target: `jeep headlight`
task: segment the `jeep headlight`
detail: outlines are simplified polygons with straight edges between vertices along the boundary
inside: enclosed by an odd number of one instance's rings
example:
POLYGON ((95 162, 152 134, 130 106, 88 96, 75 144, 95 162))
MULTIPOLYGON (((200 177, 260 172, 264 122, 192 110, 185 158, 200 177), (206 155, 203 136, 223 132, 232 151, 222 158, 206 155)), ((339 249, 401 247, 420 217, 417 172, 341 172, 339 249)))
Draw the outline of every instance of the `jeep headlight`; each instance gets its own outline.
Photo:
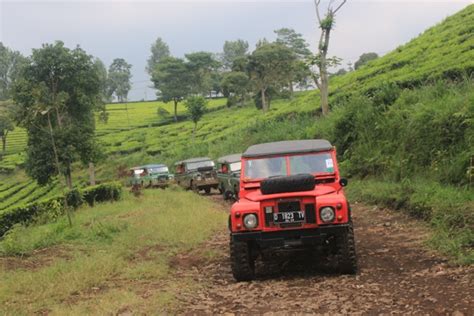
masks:
POLYGON ((202 179, 201 175, 197 175, 195 179, 198 181, 201 181, 202 179))
POLYGON ((324 207, 320 209, 320 219, 325 223, 331 222, 334 220, 335 216, 335 212, 333 208, 331 207, 324 207))
POLYGON ((257 227, 258 222, 257 217, 255 214, 248 214, 246 215, 245 215, 243 220, 244 226, 248 229, 252 229, 256 227, 257 227))

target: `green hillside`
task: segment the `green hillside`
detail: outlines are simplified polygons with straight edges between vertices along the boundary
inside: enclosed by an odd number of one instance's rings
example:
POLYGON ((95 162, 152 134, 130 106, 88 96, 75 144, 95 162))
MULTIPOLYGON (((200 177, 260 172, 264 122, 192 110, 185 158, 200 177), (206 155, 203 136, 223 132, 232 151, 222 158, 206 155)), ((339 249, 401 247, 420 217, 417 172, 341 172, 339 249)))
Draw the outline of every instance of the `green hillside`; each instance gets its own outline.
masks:
MULTIPOLYGON (((426 31, 417 38, 355 71, 332 79, 330 96, 333 111, 326 119, 318 116, 319 99, 316 91, 298 93, 292 98, 272 101, 270 112, 263 113, 252 104, 242 107, 225 108, 225 100, 212 100, 209 105, 210 110, 199 123, 196 135, 192 136, 193 124, 182 117, 180 122, 174 123, 167 117, 160 117, 157 113, 159 106, 172 114, 172 105, 158 102, 130 103, 126 112, 124 104, 107 105, 109 120, 107 124, 97 121, 97 136, 109 158, 98 166, 98 176, 102 181, 117 177, 117 168, 152 162, 164 162, 170 164, 179 159, 202 155, 214 157, 243 150, 249 145, 258 142, 288 139, 324 137, 330 140, 337 146, 344 172, 354 178, 363 178, 366 183, 378 183, 395 184, 383 192, 393 192, 388 196, 373 195, 377 187, 368 185, 366 190, 353 190, 354 197, 409 210, 414 215, 429 221, 446 241, 452 239, 452 248, 442 250, 453 253, 472 246, 474 217, 470 159, 474 156, 474 87, 472 79, 474 68, 474 4, 470 6, 426 31), (439 203, 439 196, 443 196, 443 203, 439 203)), ((38 187, 18 171, 0 176, 0 212, 20 203, 30 202, 56 192, 56 185, 45 188, 38 187)), ((0 170, 10 172, 22 164, 26 141, 24 131, 18 129, 12 133, 7 154, 0 163, 0 170)), ((76 165, 74 179, 85 182, 87 175, 76 165)), ((181 103, 179 109, 181 115, 186 114, 181 103)))

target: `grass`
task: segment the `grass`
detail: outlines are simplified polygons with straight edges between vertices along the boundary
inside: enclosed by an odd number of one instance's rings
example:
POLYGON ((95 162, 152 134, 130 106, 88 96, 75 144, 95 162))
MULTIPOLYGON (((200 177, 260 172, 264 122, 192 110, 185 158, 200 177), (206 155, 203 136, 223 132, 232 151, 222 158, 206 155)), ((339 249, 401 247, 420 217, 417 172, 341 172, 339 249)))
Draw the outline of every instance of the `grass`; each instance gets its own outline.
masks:
POLYGON ((428 245, 455 259, 458 264, 474 264, 474 212, 474 196, 471 190, 444 186, 432 181, 423 180, 411 181, 407 180, 399 183, 366 178, 362 180, 351 179, 350 184, 346 190, 351 201, 362 201, 402 211, 410 215, 427 221, 432 228, 432 237, 427 241, 428 245))
POLYGON ((148 190, 138 199, 127 194, 121 202, 99 205, 92 209, 85 207, 75 213, 73 227, 69 227, 64 218, 52 223, 27 227, 16 227, 0 243, 1 260, 17 260, 16 255, 43 263, 34 268, 0 269, 0 314, 30 314, 40 311, 47 311, 53 314, 91 314, 116 313, 122 309, 129 309, 136 313, 154 313, 172 310, 176 295, 182 286, 188 288, 193 285, 191 280, 174 278, 172 260, 175 255, 196 249, 217 229, 226 224, 226 215, 207 199, 188 192, 170 190, 148 190), (45 250, 49 255, 40 257, 45 250))

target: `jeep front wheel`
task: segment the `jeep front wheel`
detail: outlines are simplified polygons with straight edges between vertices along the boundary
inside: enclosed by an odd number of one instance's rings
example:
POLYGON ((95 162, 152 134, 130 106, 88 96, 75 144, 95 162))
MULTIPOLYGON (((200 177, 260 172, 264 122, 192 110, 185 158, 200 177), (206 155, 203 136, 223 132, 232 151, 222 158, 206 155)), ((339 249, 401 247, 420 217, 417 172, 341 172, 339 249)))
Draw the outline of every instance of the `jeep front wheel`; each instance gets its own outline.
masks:
POLYGON ((230 240, 230 251, 231 267, 234 278, 237 281, 252 281, 255 277, 255 260, 252 255, 251 246, 246 242, 239 242, 230 240))
POLYGON ((356 274, 358 269, 356 252, 354 234, 352 221, 339 239, 337 257, 338 265, 338 269, 340 273, 347 274, 356 274))

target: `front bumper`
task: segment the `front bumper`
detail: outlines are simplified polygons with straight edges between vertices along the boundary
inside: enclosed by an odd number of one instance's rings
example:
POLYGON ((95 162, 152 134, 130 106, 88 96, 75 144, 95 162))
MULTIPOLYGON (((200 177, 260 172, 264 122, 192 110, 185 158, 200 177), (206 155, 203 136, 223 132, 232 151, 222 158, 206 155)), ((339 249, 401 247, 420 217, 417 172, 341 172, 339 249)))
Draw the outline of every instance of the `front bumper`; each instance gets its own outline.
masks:
POLYGON ((230 236, 233 242, 246 241, 252 241, 257 243, 262 248, 275 248, 293 246, 312 246, 321 245, 326 241, 328 237, 344 233, 348 228, 349 224, 338 224, 340 225, 323 226, 313 229, 308 229, 286 230, 267 232, 245 232, 231 233, 230 236))

